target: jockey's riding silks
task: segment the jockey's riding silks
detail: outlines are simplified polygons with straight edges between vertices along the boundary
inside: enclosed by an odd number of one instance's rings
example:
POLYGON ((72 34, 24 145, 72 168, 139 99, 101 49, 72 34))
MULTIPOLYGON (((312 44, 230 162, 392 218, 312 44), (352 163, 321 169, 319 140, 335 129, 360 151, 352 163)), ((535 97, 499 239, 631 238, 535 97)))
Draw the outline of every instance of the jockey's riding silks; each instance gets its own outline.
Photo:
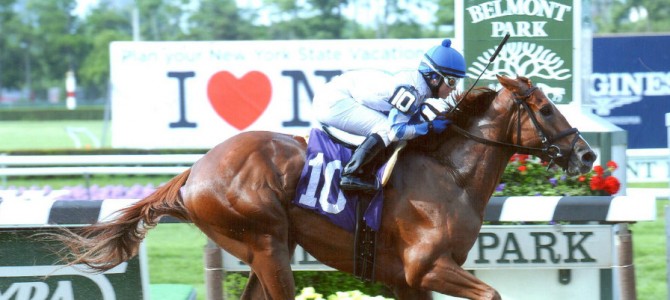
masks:
POLYGON ((465 61, 462 55, 451 47, 451 40, 445 39, 441 44, 428 50, 420 60, 417 69, 391 73, 378 70, 356 70, 347 72, 335 77, 316 92, 313 101, 313 110, 318 121, 323 124, 356 135, 367 137, 354 152, 351 159, 342 172, 342 190, 371 190, 378 189, 380 185, 367 182, 362 177, 366 173, 361 169, 372 160, 376 154, 395 141, 408 140, 427 134, 431 131, 442 132, 450 122, 442 116, 451 106, 447 103, 447 99, 455 88, 459 79, 465 77, 465 61))
POLYGON ((428 128, 425 124, 415 124, 404 126, 403 131, 393 130, 391 125, 408 123, 413 114, 397 114, 394 120, 389 118, 389 114, 394 107, 389 101, 398 86, 406 85, 415 87, 417 99, 410 106, 408 112, 415 113, 426 98, 432 95, 430 89, 419 72, 412 70, 405 71, 394 74, 388 73, 378 70, 358 70, 348 72, 336 77, 322 89, 317 92, 314 98, 313 106, 317 119, 322 123, 359 136, 366 136, 372 133, 379 133, 387 147, 392 141, 412 139, 420 134, 427 134, 426 130, 421 128, 417 130, 416 126, 428 128))

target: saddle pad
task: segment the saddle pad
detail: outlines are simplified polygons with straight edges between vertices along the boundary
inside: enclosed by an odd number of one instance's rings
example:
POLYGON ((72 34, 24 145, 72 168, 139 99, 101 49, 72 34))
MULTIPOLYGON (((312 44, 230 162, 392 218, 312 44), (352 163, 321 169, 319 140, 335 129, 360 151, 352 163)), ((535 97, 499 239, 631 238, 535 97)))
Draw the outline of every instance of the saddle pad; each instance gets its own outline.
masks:
MULTIPOLYGON (((294 204, 313 211, 324 216, 336 225, 350 232, 354 232, 356 223, 355 207, 362 196, 357 193, 346 192, 339 189, 340 174, 344 164, 349 161, 353 151, 341 145, 335 143, 320 129, 313 128, 310 134, 307 148, 306 159, 297 187, 294 204)), ((378 232, 380 225, 383 193, 381 189, 374 196, 364 215, 364 219, 367 225, 378 232)), ((385 166, 382 166, 376 173, 377 179, 381 178, 385 166)))

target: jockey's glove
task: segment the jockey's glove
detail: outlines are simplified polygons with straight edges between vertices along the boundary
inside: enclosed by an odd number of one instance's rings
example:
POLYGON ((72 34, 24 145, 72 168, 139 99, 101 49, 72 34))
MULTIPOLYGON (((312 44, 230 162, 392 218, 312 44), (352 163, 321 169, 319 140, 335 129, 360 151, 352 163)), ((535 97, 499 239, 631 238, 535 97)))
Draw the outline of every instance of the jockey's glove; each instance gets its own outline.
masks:
POLYGON ((429 126, 429 130, 431 131, 439 134, 445 131, 448 125, 452 123, 451 120, 450 120, 443 116, 437 116, 434 120, 430 121, 429 126))

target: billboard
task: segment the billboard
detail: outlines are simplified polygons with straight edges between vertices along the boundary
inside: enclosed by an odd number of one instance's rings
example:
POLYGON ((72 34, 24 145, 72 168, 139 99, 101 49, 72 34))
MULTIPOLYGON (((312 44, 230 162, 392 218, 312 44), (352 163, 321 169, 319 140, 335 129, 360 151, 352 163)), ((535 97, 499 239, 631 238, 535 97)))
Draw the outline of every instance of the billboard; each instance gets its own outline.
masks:
POLYGON ((529 78, 544 91, 548 98, 557 104, 580 104, 581 68, 581 2, 561 0, 551 1, 516 1, 462 0, 456 2, 457 17, 456 24, 462 24, 459 28, 464 45, 464 53, 468 67, 468 77, 475 78, 484 72, 478 85, 488 85, 496 90, 500 87, 494 75, 505 75, 513 78, 518 74, 529 78), (510 38, 500 52, 497 58, 487 70, 487 63, 506 33, 510 33, 510 38))
POLYGON ((349 69, 372 68, 393 71, 410 68, 417 69, 422 54, 431 47, 440 43, 442 39, 388 39, 384 40, 333 40, 257 41, 177 42, 113 42, 110 47, 112 95, 112 146, 116 148, 209 148, 242 131, 269 130, 293 134, 306 135, 313 126, 318 126, 312 118, 311 103, 315 90, 333 77, 349 69))
POLYGON ((660 35, 656 36, 626 36, 594 37, 593 42, 593 72, 591 76, 590 89, 591 101, 589 105, 597 115, 624 129, 628 132, 628 148, 633 149, 658 148, 666 148, 668 144, 665 122, 665 114, 670 112, 670 53, 664 49, 670 49, 670 35, 660 35))

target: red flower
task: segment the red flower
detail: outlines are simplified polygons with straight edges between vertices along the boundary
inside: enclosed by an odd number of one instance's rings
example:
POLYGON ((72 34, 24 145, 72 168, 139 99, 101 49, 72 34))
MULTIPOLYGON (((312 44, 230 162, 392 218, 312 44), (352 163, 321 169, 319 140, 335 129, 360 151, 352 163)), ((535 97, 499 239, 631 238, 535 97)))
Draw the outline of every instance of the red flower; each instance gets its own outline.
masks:
POLYGON ((599 165, 593 167, 594 172, 600 177, 603 175, 604 171, 603 167, 599 165))
POLYGON ((605 179, 603 185, 603 190, 610 195, 612 195, 618 192, 620 188, 620 183, 619 181, 616 177, 610 176, 606 178, 605 179))
POLYGON ((604 187, 604 181, 602 177, 598 176, 595 176, 591 178, 590 185, 591 190, 595 191, 600 190, 602 190, 604 187))
POLYGON ((521 173, 525 173, 527 171, 527 167, 524 165, 522 165, 517 168, 521 173))
POLYGON ((527 160, 529 157, 529 155, 527 154, 518 154, 518 159, 521 164, 525 164, 527 160))
POLYGON ((613 171, 617 169, 618 167, 618 165, 613 161, 609 161, 606 165, 610 171, 613 171))
POLYGON ((579 175, 578 181, 580 182, 584 182, 586 181, 586 177, 582 175, 580 177, 579 175))

